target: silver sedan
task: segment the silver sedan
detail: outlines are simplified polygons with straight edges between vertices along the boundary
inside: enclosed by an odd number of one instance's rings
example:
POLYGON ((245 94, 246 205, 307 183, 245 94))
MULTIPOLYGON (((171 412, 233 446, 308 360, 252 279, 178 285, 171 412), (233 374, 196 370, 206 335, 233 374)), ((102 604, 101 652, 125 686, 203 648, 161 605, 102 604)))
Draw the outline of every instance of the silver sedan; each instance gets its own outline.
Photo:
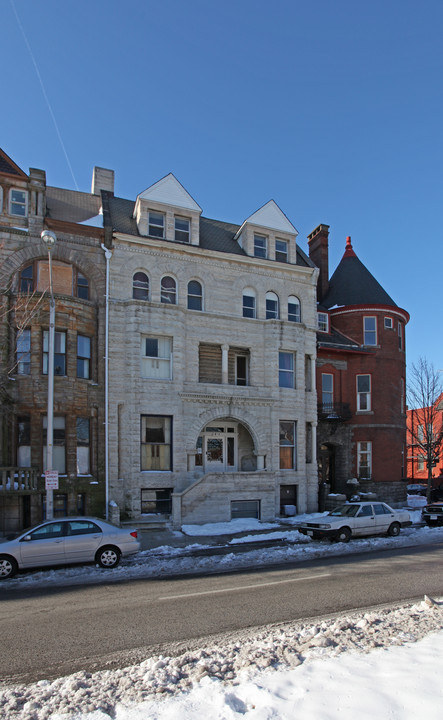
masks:
POLYGON ((27 568, 87 562, 95 562, 104 568, 112 568, 117 566, 121 558, 139 552, 140 544, 137 538, 137 530, 119 528, 103 520, 91 517, 68 517, 46 521, 31 529, 25 531, 12 539, 0 538, 0 579, 11 577, 20 569, 27 568))

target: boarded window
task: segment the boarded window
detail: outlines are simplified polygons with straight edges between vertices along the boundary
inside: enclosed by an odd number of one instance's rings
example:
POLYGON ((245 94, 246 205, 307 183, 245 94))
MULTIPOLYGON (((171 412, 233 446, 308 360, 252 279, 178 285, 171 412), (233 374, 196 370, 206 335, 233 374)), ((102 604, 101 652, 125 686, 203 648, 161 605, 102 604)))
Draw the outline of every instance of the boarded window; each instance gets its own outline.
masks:
POLYGON ((221 384, 222 380, 222 351, 221 346, 217 345, 204 344, 200 344, 199 349, 199 382, 214 383, 221 384))

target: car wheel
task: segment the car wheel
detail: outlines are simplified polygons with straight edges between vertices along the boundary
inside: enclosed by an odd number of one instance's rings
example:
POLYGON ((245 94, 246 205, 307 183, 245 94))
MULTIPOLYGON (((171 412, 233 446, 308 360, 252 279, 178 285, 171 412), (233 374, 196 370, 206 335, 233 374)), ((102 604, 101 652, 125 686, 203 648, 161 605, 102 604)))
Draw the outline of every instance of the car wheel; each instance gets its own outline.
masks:
POLYGON ((0 579, 12 578, 17 572, 18 568, 17 563, 15 559, 9 556, 4 555, 0 555, 0 579))
POLYGON ((105 546, 99 550, 96 554, 96 561, 101 567, 110 569, 116 567, 119 563, 121 554, 117 547, 110 546, 105 546))
POLYGON ((398 536, 400 533, 400 526, 398 522, 393 522, 390 526, 388 530, 388 535, 394 537, 398 536))
POLYGON ((337 532, 336 539, 339 542, 341 542, 348 543, 352 535, 351 531, 348 527, 343 527, 337 532))

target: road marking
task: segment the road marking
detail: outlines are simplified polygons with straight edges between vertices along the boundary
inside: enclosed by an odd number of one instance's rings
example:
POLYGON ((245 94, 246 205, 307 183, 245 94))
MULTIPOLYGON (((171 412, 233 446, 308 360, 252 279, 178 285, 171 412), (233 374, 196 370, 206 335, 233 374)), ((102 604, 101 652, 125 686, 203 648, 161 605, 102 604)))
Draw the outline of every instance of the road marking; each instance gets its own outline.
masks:
POLYGON ((217 594, 227 593, 272 586, 285 584, 308 580, 315 580, 319 578, 329 577, 332 573, 325 573, 313 576, 309 576, 297 578, 248 585, 244 585, 239 587, 226 588, 204 591, 159 597, 160 601, 180 599, 194 597, 217 594))

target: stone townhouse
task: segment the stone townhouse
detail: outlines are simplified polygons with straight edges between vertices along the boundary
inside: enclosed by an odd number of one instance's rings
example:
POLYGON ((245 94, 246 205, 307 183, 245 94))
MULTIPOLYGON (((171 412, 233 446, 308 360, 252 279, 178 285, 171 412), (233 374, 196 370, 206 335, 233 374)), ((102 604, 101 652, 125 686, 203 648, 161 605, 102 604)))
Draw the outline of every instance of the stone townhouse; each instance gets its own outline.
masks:
POLYGON ((184 523, 206 523, 250 516, 269 521, 280 514, 317 510, 318 488, 316 457, 317 402, 315 389, 317 268, 297 245, 297 230, 272 200, 248 217, 241 226, 203 217, 201 208, 171 173, 131 200, 116 197, 109 187, 102 192, 105 242, 109 250, 109 355, 108 396, 109 494, 114 518, 141 520, 169 519, 176 528, 184 523))
POLYGON ((0 150, 0 384, 1 402, 0 427, 0 534, 22 529, 45 518, 45 486, 48 383, 49 271, 48 251, 41 239, 42 230, 48 229, 56 233, 57 240, 52 252, 53 284, 55 300, 54 433, 53 468, 59 472, 59 489, 54 492, 54 515, 79 514, 103 514, 105 499, 104 413, 105 255, 103 248, 103 228, 89 226, 87 221, 99 214, 101 198, 94 186, 90 194, 47 186, 44 170, 30 169, 27 174, 4 152, 0 150))

